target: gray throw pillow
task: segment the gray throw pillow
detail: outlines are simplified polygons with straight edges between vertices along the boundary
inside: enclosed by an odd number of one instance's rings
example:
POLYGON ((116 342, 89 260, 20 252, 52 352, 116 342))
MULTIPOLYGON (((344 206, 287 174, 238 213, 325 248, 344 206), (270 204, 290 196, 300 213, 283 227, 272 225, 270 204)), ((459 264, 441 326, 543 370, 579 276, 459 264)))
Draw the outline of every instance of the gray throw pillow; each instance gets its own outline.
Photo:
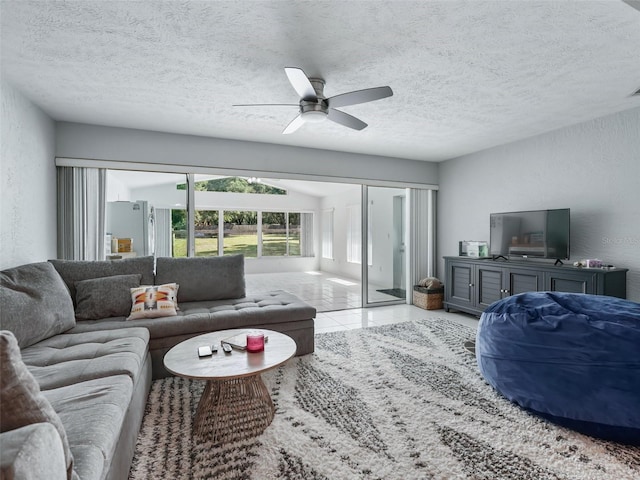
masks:
POLYGON ((53 259, 49 261, 55 268, 60 275, 67 286, 74 302, 76 301, 75 283, 80 281, 90 279, 119 275, 138 274, 142 274, 141 282, 144 284, 152 284, 154 280, 154 256, 146 256, 144 257, 137 257, 114 260, 99 261, 67 260, 53 259))
POLYGON ((83 280, 75 283, 76 297, 76 306, 75 315, 77 320, 93 320, 111 317, 128 316, 132 307, 130 289, 139 287, 142 274, 129 274, 83 280))
POLYGON ((36 423, 47 422, 52 424, 58 432, 62 440, 68 479, 78 478, 73 471, 73 458, 69 445, 66 432, 59 417, 49 402, 40 391, 39 385, 22 360, 17 341, 14 335, 8 331, 0 331, 0 433, 9 431, 36 423))
POLYGON ((12 331, 18 341, 19 347, 24 348, 74 327, 76 323, 72 300, 63 281, 52 265, 47 262, 42 262, 24 265, 0 272, 0 328, 12 331))
POLYGON ((244 262, 244 255, 232 255, 220 257, 198 257, 180 258, 158 257, 156 261, 156 272, 155 281, 156 285, 175 283, 179 284, 178 302, 202 301, 241 298, 245 296, 244 262))

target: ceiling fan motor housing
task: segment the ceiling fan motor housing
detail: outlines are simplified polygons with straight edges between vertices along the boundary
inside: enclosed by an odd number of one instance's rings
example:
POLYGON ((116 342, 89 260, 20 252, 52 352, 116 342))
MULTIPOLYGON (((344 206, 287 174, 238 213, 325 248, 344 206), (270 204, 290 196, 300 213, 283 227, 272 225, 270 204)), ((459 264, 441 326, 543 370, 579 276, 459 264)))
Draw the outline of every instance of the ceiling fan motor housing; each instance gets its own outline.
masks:
POLYGON ((323 99, 318 98, 316 101, 312 101, 300 100, 300 113, 306 122, 318 122, 322 121, 327 117, 328 113, 328 106, 327 102, 323 99))
POLYGON ((316 93, 316 99, 300 99, 300 112, 305 122, 314 123, 318 123, 324 121, 328 114, 328 102, 327 102, 323 92, 325 83, 323 79, 315 78, 309 78, 309 81, 313 87, 316 93))

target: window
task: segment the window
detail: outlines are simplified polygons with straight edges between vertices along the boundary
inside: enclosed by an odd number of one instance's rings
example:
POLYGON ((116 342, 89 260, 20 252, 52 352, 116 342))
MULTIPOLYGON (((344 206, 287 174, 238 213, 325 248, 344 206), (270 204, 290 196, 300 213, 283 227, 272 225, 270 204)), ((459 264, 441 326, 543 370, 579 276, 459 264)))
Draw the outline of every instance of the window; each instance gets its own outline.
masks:
POLYGON ((301 216, 306 215, 296 212, 262 212, 262 256, 301 256, 301 247, 300 243, 301 233, 301 226, 300 222, 301 216))
POLYGON ((258 255, 258 215, 256 211, 224 211, 223 215, 224 221, 223 251, 225 255, 242 254, 247 258, 256 258, 258 255))
POLYGON ((219 212, 216 210, 195 210, 194 238, 195 244, 195 256, 218 256, 219 252, 219 212))
POLYGON ((187 209, 170 209, 171 215, 172 248, 168 254, 161 256, 186 257, 187 255, 187 238, 188 234, 187 229, 187 209))
POLYGON ((333 249, 334 209, 329 209, 322 212, 322 258, 333 259, 333 249))
MULTIPOLYGON (((198 180, 195 183, 195 191, 214 192, 254 193, 258 194, 281 195, 286 195, 287 191, 283 189, 263 184, 261 179, 253 177, 247 179, 239 177, 225 177, 210 179, 200 179, 207 175, 197 175, 198 180)), ((186 183, 177 184, 177 189, 182 190, 188 189, 186 183)))
POLYGON ((186 182, 186 174, 121 170, 107 170, 106 180, 105 233, 111 238, 110 247, 106 252, 108 256, 142 256, 153 255, 157 257, 183 257, 188 256, 187 246, 189 231, 186 206, 187 202, 186 190, 178 190, 175 186, 186 182), (131 239, 131 252, 117 251, 113 238, 131 239))
MULTIPOLYGON (((287 195, 286 190, 263 183, 259 179, 249 180, 240 177, 208 178, 204 175, 118 170, 107 170, 106 225, 112 238, 130 239, 135 251, 130 254, 182 257, 193 255, 200 257, 241 254, 248 258, 273 257, 314 257, 314 213, 298 211, 264 211, 250 208, 259 205, 262 199, 247 199, 248 192, 279 196, 287 195), (186 209, 191 193, 193 210, 186 209), (139 213, 136 218, 128 213, 132 209, 139 213), (123 214, 117 207, 128 210, 123 214)), ((281 198, 273 201, 283 203, 281 198)))
POLYGON ((347 262, 358 264, 361 264, 362 234, 361 209, 360 205, 347 205, 347 262))

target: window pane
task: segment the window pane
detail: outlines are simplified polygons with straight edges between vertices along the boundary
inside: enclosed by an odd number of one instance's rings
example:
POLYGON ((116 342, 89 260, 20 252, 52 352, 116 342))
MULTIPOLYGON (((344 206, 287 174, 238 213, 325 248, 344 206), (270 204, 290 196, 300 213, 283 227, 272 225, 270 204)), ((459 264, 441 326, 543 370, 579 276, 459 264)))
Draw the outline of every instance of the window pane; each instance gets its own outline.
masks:
POLYGON ((257 212, 253 211, 224 211, 224 232, 223 243, 224 255, 243 254, 247 258, 257 258, 257 253, 258 236, 257 233, 257 212))
POLYGON ((218 256, 218 226, 219 212, 216 210, 195 210, 195 217, 194 234, 195 240, 195 256, 218 256))
POLYGON ((289 232, 288 243, 289 250, 288 252, 289 256, 301 256, 300 244, 301 230, 300 217, 300 213, 288 213, 289 221, 289 225, 288 234, 289 232))
POLYGON ((262 212, 262 256, 283 256, 287 254, 286 219, 286 214, 283 212, 262 212))
POLYGON ((172 236, 172 257, 187 257, 187 212, 185 209, 172 209, 171 212, 172 236))

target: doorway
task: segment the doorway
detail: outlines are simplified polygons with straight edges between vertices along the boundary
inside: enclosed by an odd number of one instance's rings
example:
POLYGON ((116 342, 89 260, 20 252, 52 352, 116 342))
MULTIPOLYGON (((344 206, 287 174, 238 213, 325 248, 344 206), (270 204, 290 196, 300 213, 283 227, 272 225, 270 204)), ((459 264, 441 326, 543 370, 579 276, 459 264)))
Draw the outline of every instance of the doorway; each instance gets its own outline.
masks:
POLYGON ((399 303, 405 303, 407 298, 406 286, 407 282, 407 248, 406 241, 407 237, 406 204, 407 190, 402 188, 370 186, 363 186, 363 220, 362 234, 364 251, 362 260, 363 296, 365 306, 399 303))

